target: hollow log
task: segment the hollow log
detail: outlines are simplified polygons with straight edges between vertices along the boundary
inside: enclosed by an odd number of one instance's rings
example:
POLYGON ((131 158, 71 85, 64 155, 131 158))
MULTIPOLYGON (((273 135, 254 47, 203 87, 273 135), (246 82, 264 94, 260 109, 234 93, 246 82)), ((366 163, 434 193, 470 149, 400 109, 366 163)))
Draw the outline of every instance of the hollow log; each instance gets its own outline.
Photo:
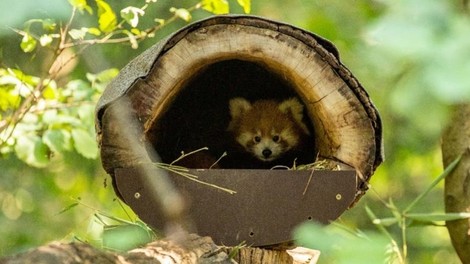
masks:
POLYGON ((256 187, 247 194, 241 191, 230 198, 195 199, 208 194, 208 189, 184 183, 185 187, 178 190, 189 196, 189 202, 202 201, 192 205, 187 211, 195 210, 202 212, 216 208, 223 208, 209 214, 215 219, 228 219, 243 226, 243 230, 213 230, 216 225, 204 220, 196 229, 211 231, 203 235, 236 238, 229 242, 237 244, 244 236, 261 238, 250 242, 262 246, 287 242, 294 226, 307 219, 327 223, 336 219, 340 213, 355 204, 368 188, 368 181, 383 159, 381 119, 366 91, 348 69, 341 63, 338 52, 330 42, 314 34, 287 24, 251 16, 228 15, 213 17, 193 23, 161 41, 130 62, 108 86, 98 104, 96 114, 96 128, 103 166, 113 179, 113 184, 118 195, 141 216, 162 210, 163 218, 150 222, 166 222, 171 215, 164 205, 167 199, 160 194, 158 182, 171 182, 165 173, 144 168, 150 162, 172 163, 183 153, 208 146, 208 151, 192 160, 191 169, 207 169, 229 148, 227 132, 230 119, 229 101, 237 96, 252 101, 267 99, 280 102, 295 97, 303 106, 302 121, 310 132, 301 148, 301 152, 289 167, 298 168, 296 161, 306 165, 322 160, 328 164, 324 167, 353 171, 352 177, 325 177, 329 183, 323 185, 319 173, 304 174, 289 170, 277 175, 276 182, 255 175, 268 176, 267 169, 251 158, 225 162, 230 155, 217 164, 217 170, 198 171, 197 179, 213 179, 218 182, 234 183, 239 189, 248 186, 256 187), (251 205, 255 208, 263 207, 268 212, 262 211, 270 223, 254 224, 259 217, 256 210, 245 210, 235 215, 228 213, 227 207, 246 208, 251 205), (312 202, 305 193, 320 189, 326 192, 312 202), (129 101, 128 107, 114 112, 121 101, 129 101), (119 122, 120 115, 130 117, 127 121, 119 122), (348 186, 348 190, 338 192, 339 188, 348 186), (298 186, 293 190, 286 190, 287 186, 298 186), (152 193, 161 198, 151 200, 152 193), (267 240, 269 234, 277 239, 267 240), (288 200, 296 204, 289 206, 288 200), (134 170, 126 169, 140 167, 134 170))
MULTIPOLYGON (((251 16, 217 16, 192 24, 168 37, 146 51, 127 65, 105 91, 97 106, 96 130, 101 148, 103 167, 114 178, 114 169, 135 165, 135 160, 113 141, 113 136, 120 131, 112 125, 113 120, 106 115, 107 108, 120 97, 127 96, 131 100, 136 117, 142 126, 144 139, 153 144, 161 159, 166 162, 174 160, 184 148, 197 148, 211 145, 211 140, 224 133, 228 124, 228 101, 235 96, 244 96, 251 99, 297 97, 301 99, 306 108, 307 120, 313 128, 314 143, 306 154, 313 162, 318 156, 338 162, 358 171, 358 198, 367 190, 367 182, 383 159, 381 118, 362 85, 341 62, 336 48, 328 41, 314 34, 287 24, 251 16)), ((218 158, 222 150, 216 146, 212 147, 214 158, 218 158)))

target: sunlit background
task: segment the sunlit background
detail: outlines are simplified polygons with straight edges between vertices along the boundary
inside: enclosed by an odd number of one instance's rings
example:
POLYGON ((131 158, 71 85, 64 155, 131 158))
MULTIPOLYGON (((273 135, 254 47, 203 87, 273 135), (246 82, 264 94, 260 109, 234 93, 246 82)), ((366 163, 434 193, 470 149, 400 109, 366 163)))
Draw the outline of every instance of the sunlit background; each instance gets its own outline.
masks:
MULTIPOLYGON (((252 14, 286 22, 307 29, 332 41, 339 50, 342 61, 360 80, 382 116, 386 159, 371 179, 371 188, 356 206, 345 213, 340 220, 344 225, 366 231, 377 231, 364 210, 367 204, 379 217, 391 217, 391 213, 380 200, 393 200, 397 207, 404 208, 429 185, 443 170, 440 151, 440 136, 448 121, 449 105, 470 100, 470 22, 467 11, 459 1, 416 0, 358 0, 352 1, 330 0, 252 0, 252 14)), ((9 255, 56 240, 67 241, 75 239, 100 243, 100 229, 96 223, 96 214, 105 214, 121 219, 134 220, 131 211, 118 202, 110 184, 110 179, 102 169, 99 157, 83 155, 88 149, 53 156, 36 167, 29 165, 12 152, 2 151, 0 162, 0 255, 9 255)), ((0 1, 0 68, 17 68, 29 75, 40 76, 47 68, 48 54, 43 52, 25 54, 20 47, 22 37, 13 29, 23 29, 25 21, 35 18, 51 18, 62 24, 67 23, 73 9, 67 0, 6 1, 0 1)), ((96 75, 112 68, 120 69, 134 57, 170 33, 188 23, 180 19, 157 31, 154 38, 143 40, 137 49, 132 49, 129 44, 117 44, 97 45, 87 49, 59 79, 57 85, 64 85, 76 79, 93 86, 96 94, 90 95, 91 100, 96 100, 107 82, 116 73, 107 71, 109 75, 97 80, 96 75)), ((445 227, 413 227, 407 230, 409 263, 459 263, 452 247, 445 227)), ((157 18, 165 19, 171 16, 170 7, 188 8, 197 4, 195 0, 170 1, 159 0, 149 8, 141 23, 150 25, 157 18)), ((444 212, 442 183, 414 208, 414 212, 444 212)), ((95 22, 89 14, 78 14, 73 23, 77 28, 95 22)), ((82 123, 92 136, 94 132, 92 108, 82 123)), ((108 0, 109 5, 116 11, 126 7, 128 1, 108 0)), ((192 21, 209 16, 209 11, 197 10, 192 13, 192 21)), ((234 1, 230 1, 231 12, 238 13, 244 11, 234 1)), ((401 230, 392 228, 391 231, 399 242, 401 230)))

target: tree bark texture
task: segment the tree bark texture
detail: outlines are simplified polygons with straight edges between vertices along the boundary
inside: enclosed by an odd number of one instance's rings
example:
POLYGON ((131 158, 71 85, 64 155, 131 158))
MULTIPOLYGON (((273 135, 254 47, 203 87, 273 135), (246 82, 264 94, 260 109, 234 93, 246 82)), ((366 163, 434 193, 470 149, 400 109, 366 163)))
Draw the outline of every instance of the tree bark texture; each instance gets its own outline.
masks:
MULTIPOLYGON (((444 133, 442 141, 443 166, 447 166, 460 155, 463 154, 461 161, 452 173, 448 175, 445 181, 445 202, 446 212, 452 213, 461 212, 470 212, 470 104, 462 104, 455 107, 451 121, 447 129, 444 133)), ((454 247, 462 262, 465 263, 470 263, 470 219, 451 221, 447 222, 447 227, 454 247)))
POLYGON ((85 263, 114 264, 153 263, 157 264, 164 263, 172 264, 209 263, 237 263, 227 257, 229 256, 218 248, 209 237, 201 237, 194 235, 190 235, 184 244, 178 243, 168 240, 161 240, 150 243, 144 247, 132 250, 126 253, 121 254, 109 251, 108 252, 97 249, 87 244, 81 243, 72 243, 68 244, 58 243, 54 243, 34 249, 25 253, 3 259, 0 259, 0 264, 44 264, 78 264, 85 263))
POLYGON ((269 264, 273 263, 292 264, 316 264, 320 254, 320 251, 299 247, 289 250, 271 250, 258 248, 244 247, 239 248, 221 247, 215 245, 210 237, 202 237, 192 234, 185 238, 185 240, 179 243, 166 239, 155 241, 148 244, 144 247, 131 250, 126 253, 121 253, 109 251, 105 251, 95 248, 88 244, 75 242, 71 243, 54 243, 36 248, 24 253, 0 259, 0 264, 93 264, 95 263, 102 264, 210 264, 214 263, 221 264, 269 264))

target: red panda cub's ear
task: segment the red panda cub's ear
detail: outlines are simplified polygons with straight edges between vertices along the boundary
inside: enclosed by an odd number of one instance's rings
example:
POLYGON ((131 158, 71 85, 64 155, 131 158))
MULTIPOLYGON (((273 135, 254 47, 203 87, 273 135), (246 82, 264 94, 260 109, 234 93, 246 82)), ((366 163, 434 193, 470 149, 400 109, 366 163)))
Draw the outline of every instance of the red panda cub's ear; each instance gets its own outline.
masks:
POLYGON ((245 113, 252 108, 251 103, 245 99, 240 97, 236 97, 238 98, 234 98, 229 101, 229 106, 231 118, 234 119, 238 118, 244 113, 245 113))
POLYGON ((227 131, 234 131, 241 116, 252 108, 252 106, 250 102, 245 99, 240 97, 232 98, 229 102, 229 107, 231 119, 228 126, 227 131))
POLYGON ((286 114, 290 114, 298 124, 303 131, 304 131, 306 135, 310 135, 310 133, 308 129, 304 123, 303 122, 303 105, 299 102, 297 98, 291 98, 286 100, 279 104, 279 107, 278 107, 280 111, 286 114))

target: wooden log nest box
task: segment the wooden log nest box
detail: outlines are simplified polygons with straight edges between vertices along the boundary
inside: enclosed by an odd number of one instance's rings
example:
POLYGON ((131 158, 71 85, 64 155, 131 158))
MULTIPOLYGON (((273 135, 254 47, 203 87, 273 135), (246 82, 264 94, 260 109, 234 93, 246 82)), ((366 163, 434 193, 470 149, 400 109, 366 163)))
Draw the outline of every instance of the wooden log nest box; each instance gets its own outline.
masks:
MULTIPOLYGON (((357 201, 367 189, 367 182, 383 159, 381 121, 378 113, 361 84, 341 62, 336 48, 328 41, 314 34, 290 25, 258 17, 226 15, 212 17, 189 25, 161 41, 130 62, 108 86, 98 104, 96 126, 104 168, 111 175, 116 192, 142 219, 153 227, 160 228, 164 225, 159 207, 147 199, 154 191, 135 169, 153 162, 171 163, 179 158, 182 152, 187 153, 205 147, 209 148, 187 156, 175 164, 185 165, 201 181, 233 190, 233 194, 169 173, 173 183, 191 202, 189 213, 199 234, 213 237, 216 243, 236 245, 243 241, 256 246, 276 244, 290 240, 291 229, 305 220, 315 220, 326 223, 334 220, 357 201), (293 133, 304 134, 301 141, 290 138, 286 145, 296 145, 295 157, 271 170, 277 160, 259 160, 286 149, 260 150, 260 159, 239 142, 247 138, 251 145, 263 141, 260 126, 286 126, 285 122, 291 122, 295 114, 294 127, 284 134, 271 127, 268 132, 273 142, 280 142, 293 133), (279 112, 291 114, 287 121, 277 116, 268 123, 253 117, 240 132, 230 128, 235 115, 261 102, 275 102, 279 107, 274 109, 260 103, 256 111, 265 111, 267 117, 279 112), (302 105, 295 110, 280 104, 293 99, 302 105), (124 99, 128 101, 127 108, 118 107, 124 99), (234 138, 249 130, 242 140, 234 138), (323 164, 323 170, 309 164, 323 164)), ((150 166, 156 176, 161 169, 150 166)))

